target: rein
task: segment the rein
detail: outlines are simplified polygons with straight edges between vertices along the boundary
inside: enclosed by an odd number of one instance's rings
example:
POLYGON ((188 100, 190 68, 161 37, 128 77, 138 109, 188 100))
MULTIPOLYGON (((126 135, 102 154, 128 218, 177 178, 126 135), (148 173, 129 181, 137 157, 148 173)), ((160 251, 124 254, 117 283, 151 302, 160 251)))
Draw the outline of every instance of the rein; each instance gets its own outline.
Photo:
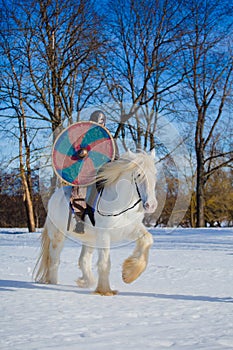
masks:
POLYGON ((114 214, 105 214, 100 212, 98 208, 100 199, 101 199, 102 193, 104 189, 105 188, 102 188, 96 207, 97 212, 102 216, 107 217, 116 217, 134 208, 138 204, 142 201, 142 200, 138 187, 137 183, 134 178, 134 181, 139 198, 133 205, 128 208, 125 209, 118 213, 114 214))

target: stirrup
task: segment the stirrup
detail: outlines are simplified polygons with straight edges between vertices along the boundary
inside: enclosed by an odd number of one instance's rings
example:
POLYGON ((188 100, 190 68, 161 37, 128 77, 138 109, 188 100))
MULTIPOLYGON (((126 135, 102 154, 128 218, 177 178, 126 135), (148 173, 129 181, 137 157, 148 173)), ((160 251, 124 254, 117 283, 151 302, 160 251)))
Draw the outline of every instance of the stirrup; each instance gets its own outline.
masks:
POLYGON ((82 234, 86 233, 84 231, 84 221, 80 219, 82 218, 75 216, 76 222, 75 229, 74 227, 74 232, 79 233, 77 234, 82 234))

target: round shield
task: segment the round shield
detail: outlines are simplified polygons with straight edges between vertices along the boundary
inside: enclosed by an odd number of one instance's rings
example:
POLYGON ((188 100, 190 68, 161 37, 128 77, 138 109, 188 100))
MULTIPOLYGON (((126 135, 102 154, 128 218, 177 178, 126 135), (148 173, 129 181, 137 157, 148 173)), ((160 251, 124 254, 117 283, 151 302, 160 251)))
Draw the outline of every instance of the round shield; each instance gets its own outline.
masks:
POLYGON ((99 169, 106 163, 114 159, 115 155, 115 147, 114 140, 109 131, 104 127, 94 122, 86 121, 78 122, 66 128, 56 139, 53 147, 52 156, 52 161, 55 172, 59 177, 69 185, 86 186, 95 182, 96 175, 99 169))

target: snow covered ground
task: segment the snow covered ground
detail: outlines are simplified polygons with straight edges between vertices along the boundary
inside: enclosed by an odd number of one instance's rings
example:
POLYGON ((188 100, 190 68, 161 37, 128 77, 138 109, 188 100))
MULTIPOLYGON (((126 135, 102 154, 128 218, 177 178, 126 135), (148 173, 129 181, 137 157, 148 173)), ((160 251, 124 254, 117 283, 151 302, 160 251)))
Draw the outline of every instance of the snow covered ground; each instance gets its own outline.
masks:
POLYGON ((112 249, 111 254, 112 262, 111 287, 120 291, 117 296, 107 297, 91 294, 91 290, 82 290, 76 286, 75 281, 79 275, 77 264, 80 248, 79 241, 67 240, 61 258, 59 285, 42 285, 33 283, 31 274, 39 252, 39 243, 40 233, 30 234, 21 229, 0 229, 0 349, 15 350, 49 349, 76 350, 121 350, 140 349, 214 350, 233 349, 233 229, 193 229, 169 231, 162 229, 151 230, 154 236, 154 245, 151 250, 148 268, 140 278, 130 285, 124 284, 121 279, 121 265, 124 259, 132 253, 133 243, 112 249))

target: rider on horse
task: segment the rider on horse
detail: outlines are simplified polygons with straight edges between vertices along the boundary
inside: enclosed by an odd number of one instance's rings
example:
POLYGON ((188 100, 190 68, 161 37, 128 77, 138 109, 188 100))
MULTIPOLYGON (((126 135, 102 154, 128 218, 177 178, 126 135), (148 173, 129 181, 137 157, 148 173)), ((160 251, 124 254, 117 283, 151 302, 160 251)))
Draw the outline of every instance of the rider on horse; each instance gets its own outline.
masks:
MULTIPOLYGON (((75 232, 79 233, 83 233, 84 231, 84 218, 88 208, 89 210, 89 215, 90 213, 90 207, 87 206, 86 198, 87 196, 87 187, 83 187, 73 186, 71 194, 70 203, 72 210, 75 214, 76 221, 76 225, 75 232)), ((97 123, 105 127, 106 121, 106 117, 104 113, 100 110, 95 110, 91 115, 89 120, 97 123)), ((91 189, 90 191, 91 193, 90 198, 91 204, 93 204, 94 200, 94 198, 97 192, 96 189, 96 185, 94 184, 91 189)), ((115 143, 116 153, 116 155, 115 159, 119 157, 118 156, 117 147, 115 143)))

